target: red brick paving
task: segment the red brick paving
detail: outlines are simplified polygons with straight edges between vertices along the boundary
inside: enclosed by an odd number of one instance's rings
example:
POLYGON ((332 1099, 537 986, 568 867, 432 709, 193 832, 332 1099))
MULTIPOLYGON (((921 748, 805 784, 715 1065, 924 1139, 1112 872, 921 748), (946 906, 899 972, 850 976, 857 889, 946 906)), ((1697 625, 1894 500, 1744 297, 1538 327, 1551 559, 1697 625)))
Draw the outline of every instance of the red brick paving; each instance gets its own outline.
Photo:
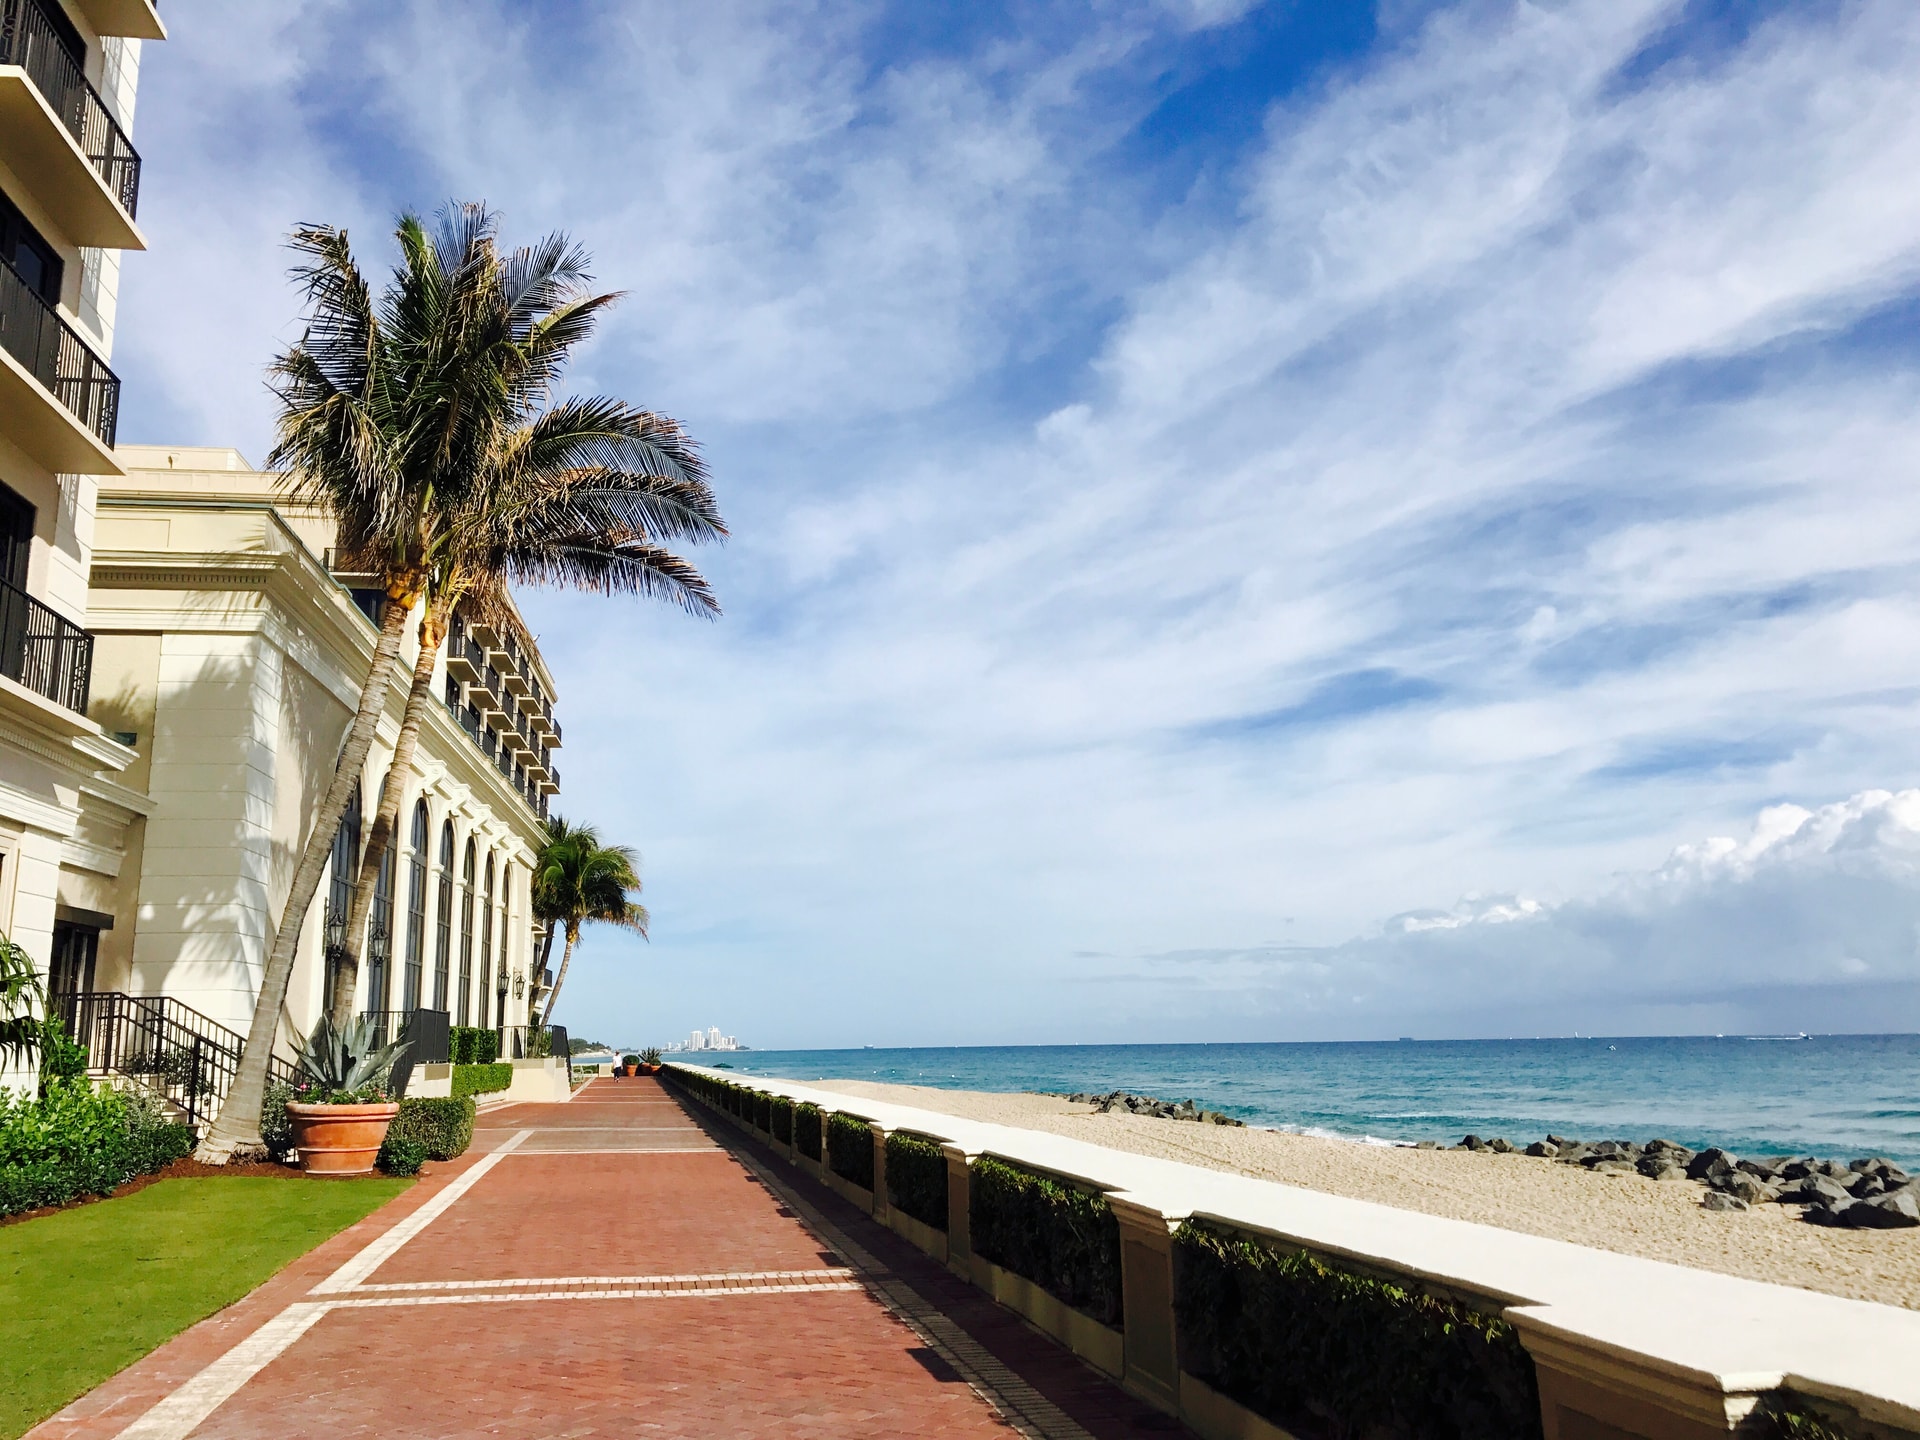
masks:
MULTIPOLYGON (((843 1437, 1012 1435, 1013 1430, 912 1331, 863 1290, 346 1307, 332 1311, 193 1430, 194 1437, 525 1436, 843 1437)), ((544 1143, 634 1142, 633 1130, 660 1126, 669 1142, 702 1147, 678 1153, 508 1154, 369 1278, 372 1284, 759 1271, 814 1271, 841 1264, 736 1158, 701 1137, 750 1150, 736 1133, 684 1110, 652 1080, 593 1081, 571 1105, 509 1106, 483 1115, 472 1153, 295 1264, 238 1304, 187 1332, 31 1432, 31 1440, 111 1437, 410 1214, 517 1132, 533 1129, 544 1143)), ((803 1174, 772 1161, 771 1171, 1099 1440, 1180 1430, 803 1174)))

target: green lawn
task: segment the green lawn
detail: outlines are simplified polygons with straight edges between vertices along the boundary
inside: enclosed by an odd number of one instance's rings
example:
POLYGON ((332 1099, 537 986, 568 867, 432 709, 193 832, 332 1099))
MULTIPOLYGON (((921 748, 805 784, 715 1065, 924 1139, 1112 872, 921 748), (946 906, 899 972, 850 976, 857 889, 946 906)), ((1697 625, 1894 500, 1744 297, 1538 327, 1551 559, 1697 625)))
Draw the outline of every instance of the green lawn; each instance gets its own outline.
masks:
POLYGON ((210 1177, 164 1180, 131 1195, 0 1228, 0 1437, 11 1439, 181 1331, 247 1293, 295 1259, 405 1190, 411 1181, 381 1178, 323 1181, 246 1177, 210 1177))

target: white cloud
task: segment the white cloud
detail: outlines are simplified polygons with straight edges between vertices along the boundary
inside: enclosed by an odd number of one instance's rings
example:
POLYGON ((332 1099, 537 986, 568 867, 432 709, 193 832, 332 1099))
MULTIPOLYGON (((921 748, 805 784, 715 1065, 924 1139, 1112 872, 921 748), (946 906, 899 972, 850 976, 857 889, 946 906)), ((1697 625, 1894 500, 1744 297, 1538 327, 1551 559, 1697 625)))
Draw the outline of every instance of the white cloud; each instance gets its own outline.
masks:
POLYGON ((641 961, 592 941, 575 1003, 675 1031, 713 1022, 757 1042, 1380 1033, 1419 1012, 1482 1032, 1616 988, 1638 1026, 1731 1028, 1738 985, 1830 986, 1829 1024, 1870 1027, 1889 1010, 1862 987, 1914 981, 1889 959, 1901 894, 1890 859, 1862 879, 1841 850, 1696 882, 1670 913, 1649 898, 1553 903, 1766 805, 1910 783, 1920 762, 1919 374, 1911 344, 1849 328, 1914 300, 1920 256, 1919 14, 1898 0, 1780 10, 1737 45, 1627 78, 1622 68, 1685 10, 1656 0, 1390 9, 1383 45, 1273 109, 1257 142, 1171 207, 1115 148, 1152 103, 1153 59, 1236 4, 1108 6, 1067 40, 998 36, 965 53, 874 54, 879 7, 720 5, 588 9, 564 52, 527 8, 200 7, 149 53, 141 110, 156 251, 130 268, 122 344, 138 438, 262 443, 260 365, 291 317, 274 240, 296 218, 343 218, 371 241, 394 204, 484 192, 518 229, 567 224, 630 298, 579 379, 676 412, 708 441, 738 539, 710 562, 730 612, 717 627, 571 597, 534 597, 566 710, 565 801, 645 851, 657 939, 641 961), (1746 959, 1779 904, 1806 926, 1851 883, 1876 897, 1794 967, 1746 959), (1481 908, 1405 921, 1394 944, 1440 958, 1390 996, 1372 983, 1416 951, 1345 939, 1435 897, 1469 893, 1481 908), (1494 953, 1516 988, 1461 1017, 1468 945, 1561 936, 1554 956, 1494 953), (1636 960, 1632 913, 1667 937, 1664 981, 1636 960), (1248 1006, 1291 973, 1324 1008, 1248 1006), (1230 955, 1179 972, 1075 956, 1230 955))

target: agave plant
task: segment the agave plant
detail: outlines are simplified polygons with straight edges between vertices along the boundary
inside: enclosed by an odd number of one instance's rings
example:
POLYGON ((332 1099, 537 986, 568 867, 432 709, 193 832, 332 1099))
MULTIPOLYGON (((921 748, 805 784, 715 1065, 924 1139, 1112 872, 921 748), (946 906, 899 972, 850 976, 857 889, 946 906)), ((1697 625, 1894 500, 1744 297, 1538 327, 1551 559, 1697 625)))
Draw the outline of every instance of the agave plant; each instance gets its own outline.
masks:
POLYGON ((308 1037, 296 1045, 296 1064, 302 1079, 306 1103, 345 1103, 386 1099, 390 1072, 409 1044, 404 1038, 385 1045, 379 1044, 374 1017, 358 1016, 342 1027, 335 1024, 330 1014, 323 1014, 308 1037))
POLYGON ((661 1063, 661 1052, 658 1047, 648 1047, 641 1054, 640 1058, 641 1062, 650 1065, 657 1065, 661 1063))

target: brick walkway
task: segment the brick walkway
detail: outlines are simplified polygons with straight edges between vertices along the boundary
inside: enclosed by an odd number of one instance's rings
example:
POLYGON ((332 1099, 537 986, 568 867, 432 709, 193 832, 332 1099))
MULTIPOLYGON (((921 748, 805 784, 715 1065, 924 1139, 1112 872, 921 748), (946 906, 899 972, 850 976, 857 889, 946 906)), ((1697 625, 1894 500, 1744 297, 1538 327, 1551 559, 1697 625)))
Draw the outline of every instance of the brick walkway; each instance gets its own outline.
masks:
POLYGON ((594 1080, 567 1105, 509 1107, 482 1117, 472 1152, 286 1270, 244 1300, 190 1330, 30 1432, 30 1440, 178 1440, 182 1437, 567 1437, 588 1435, 722 1437, 1036 1436, 1074 1440, 1185 1433, 827 1190, 679 1103, 651 1080, 594 1080))

